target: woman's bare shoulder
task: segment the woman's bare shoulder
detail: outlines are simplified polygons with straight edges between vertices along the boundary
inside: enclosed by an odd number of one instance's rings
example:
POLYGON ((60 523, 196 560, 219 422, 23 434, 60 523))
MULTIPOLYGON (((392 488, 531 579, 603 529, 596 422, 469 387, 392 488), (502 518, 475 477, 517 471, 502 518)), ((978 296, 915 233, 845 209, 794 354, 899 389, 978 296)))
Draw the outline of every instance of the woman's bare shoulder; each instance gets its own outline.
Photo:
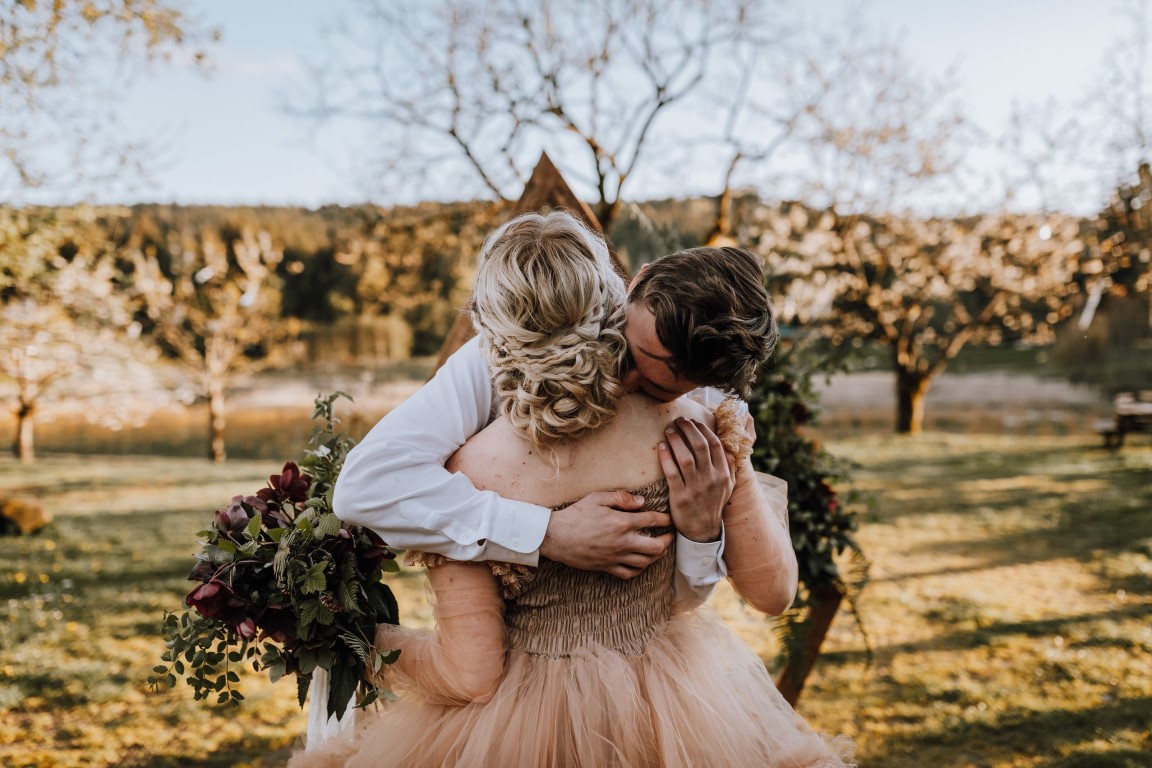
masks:
POLYGON ((478 488, 484 489, 488 484, 487 480, 493 469, 523 459, 526 445, 505 420, 498 418, 471 438, 452 455, 444 465, 450 472, 460 472, 468 476, 478 488))

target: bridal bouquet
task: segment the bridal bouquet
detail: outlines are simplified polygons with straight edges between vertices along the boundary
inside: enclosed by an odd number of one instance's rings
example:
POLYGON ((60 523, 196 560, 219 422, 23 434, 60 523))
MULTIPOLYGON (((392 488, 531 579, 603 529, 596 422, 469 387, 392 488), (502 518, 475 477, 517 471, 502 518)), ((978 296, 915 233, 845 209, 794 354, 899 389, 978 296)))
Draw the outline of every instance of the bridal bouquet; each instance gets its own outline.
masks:
POLYGON ((198 583, 184 598, 189 611, 165 613, 162 630, 167 647, 148 682, 151 688, 175 687, 177 676, 184 676, 197 701, 215 696, 218 703, 239 703, 244 697, 234 686, 240 680, 234 666, 249 663, 257 670, 266 670, 272 681, 295 674, 299 701, 302 707, 314 672, 321 668, 329 673, 327 712, 339 716, 355 693, 362 708, 388 692, 374 682, 382 665, 395 660, 396 654, 377 654, 372 644, 377 623, 397 623, 397 604, 389 587, 380 581, 384 571, 398 571, 395 555, 372 530, 341 522, 331 511, 333 485, 353 440, 335 432, 334 401, 346 394, 338 392, 326 397, 317 396, 313 419, 320 419, 301 464, 289 462, 253 495, 235 495, 228 506, 215 512, 212 526, 197 534, 203 544, 189 579, 198 583))

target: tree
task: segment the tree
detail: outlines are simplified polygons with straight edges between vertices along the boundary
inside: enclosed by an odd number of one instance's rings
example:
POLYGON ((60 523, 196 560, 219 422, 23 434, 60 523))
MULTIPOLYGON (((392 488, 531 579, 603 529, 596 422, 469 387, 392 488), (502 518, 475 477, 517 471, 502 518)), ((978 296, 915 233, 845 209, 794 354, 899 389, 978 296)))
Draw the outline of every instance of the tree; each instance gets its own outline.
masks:
POLYGON ((217 462, 225 461, 226 395, 238 377, 275 362, 289 333, 280 316, 279 292, 274 282, 274 271, 283 253, 266 232, 231 228, 192 230, 165 224, 158 233, 135 232, 126 252, 135 266, 131 285, 144 306, 152 334, 184 365, 194 379, 198 394, 208 399, 210 430, 210 457, 217 462))
POLYGON ((307 114, 316 118, 349 117, 371 124, 373 141, 388 148, 380 164, 370 165, 370 175, 391 185, 425 182, 433 172, 447 181, 435 193, 457 195, 477 189, 504 202, 517 194, 545 144, 553 156, 573 159, 565 173, 595 192, 594 212, 606 230, 619 212, 625 187, 664 149, 720 132, 713 114, 701 114, 701 94, 733 92, 717 65, 738 51, 771 45, 782 14, 773 0, 598 0, 592 3, 446 0, 414 6, 389 0, 362 0, 360 13, 335 35, 327 60, 316 66, 316 102, 307 114))
POLYGON ((1107 175, 1104 188, 1115 187, 1141 165, 1152 160, 1152 95, 1149 89, 1150 20, 1148 0, 1125 0, 1120 6, 1122 35, 1105 47, 1101 76, 1093 79, 1091 89, 1085 100, 1092 105, 1090 113, 1096 116, 1095 133, 1103 140, 1102 155, 1097 162, 1107 175))
POLYGON ((66 183, 73 192, 81 182, 105 184, 142 160, 142 141, 128 135, 109 106, 115 103, 134 71, 185 52, 197 63, 205 59, 201 44, 209 42, 213 33, 201 29, 173 2, 158 0, 12 0, 0 13, 0 126, 0 200, 9 199, 34 187, 66 183))
POLYGON ((1147 326, 1140 331, 1152 331, 1152 198, 1152 92, 1149 88, 1150 46, 1152 38, 1148 0, 1125 0, 1120 9, 1125 22, 1122 35, 1106 49, 1103 76, 1093 81, 1091 114, 1096 116, 1094 136, 1103 137, 1102 156, 1096 163, 1106 172, 1105 185, 1111 194, 1097 216, 1097 247, 1085 261, 1082 281, 1097 301, 1106 292, 1128 296, 1142 296, 1147 306, 1147 326))
POLYGON ((813 212, 797 204, 785 204, 772 218, 759 243, 769 262, 768 271, 783 297, 783 320, 818 325, 834 343, 877 341, 889 348, 896 381, 896 431, 904 433, 921 432, 924 418, 924 398, 930 385, 967 342, 1000 343, 1009 338, 1040 342, 1052 341, 1054 325, 1068 315, 1067 295, 1076 288, 1073 281, 1084 246, 1079 238, 1080 224, 1073 216, 995 214, 961 218, 929 218, 840 214, 834 209, 813 212))
POLYGON ((34 427, 37 416, 71 412, 111 428, 141 423, 151 412, 179 395, 179 386, 157 363, 158 351, 143 338, 122 293, 115 290, 117 274, 101 228, 93 226, 96 211, 84 208, 53 211, 38 209, 0 212, 0 397, 9 401, 16 420, 15 452, 22 461, 31 462, 35 457, 34 427))
POLYGON ((424 355, 437 351, 455 316, 457 308, 465 303, 473 265, 487 235, 506 218, 506 207, 489 203, 429 205, 393 209, 369 222, 341 245, 341 258, 350 264, 356 279, 352 298, 358 318, 384 318, 411 329, 410 349, 401 350, 401 358, 412 349, 424 355))
MULTIPOLYGON (((835 343, 877 341, 888 347, 895 376, 897 432, 919 432, 923 426, 924 398, 931 383, 967 343, 1011 339, 1046 340, 1053 324, 1068 312, 1061 299, 1067 294, 1082 245, 1077 222, 1056 214, 1014 215, 1006 204, 1019 182, 996 189, 967 171, 966 159, 982 137, 953 96, 952 80, 922 75, 909 63, 901 45, 856 27, 842 46, 851 67, 843 67, 796 130, 808 146, 812 208, 792 203, 761 211, 745 238, 759 244, 781 297, 786 321, 816 323, 835 343), (992 213, 967 216, 957 213, 974 205, 992 213)), ((1035 161, 1025 168, 1032 181, 1044 177, 1035 161)))

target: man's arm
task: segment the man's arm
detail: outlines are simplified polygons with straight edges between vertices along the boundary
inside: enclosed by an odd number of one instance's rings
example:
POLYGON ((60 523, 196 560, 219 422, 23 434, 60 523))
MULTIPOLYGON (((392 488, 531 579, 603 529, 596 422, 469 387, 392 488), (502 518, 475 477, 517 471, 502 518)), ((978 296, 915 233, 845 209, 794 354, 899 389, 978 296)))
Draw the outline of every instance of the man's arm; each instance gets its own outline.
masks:
POLYGON ((492 402, 491 383, 477 339, 471 340, 447 360, 432 380, 385 416, 349 454, 334 489, 333 508, 338 518, 376 530, 390 546, 434 552, 459 560, 496 560, 534 565, 550 519, 549 510, 536 505, 505 499, 494 493, 477 490, 464 475, 447 471, 443 464, 469 438, 487 424, 492 402))
POLYGON ((643 529, 671 525, 670 515, 653 512, 633 513, 644 504, 623 492, 594 493, 559 512, 477 490, 466 476, 445 470, 444 463, 464 442, 487 424, 493 401, 488 369, 475 338, 450 357, 431 381, 385 416, 349 454, 335 487, 333 506, 338 518, 374 529, 392 546, 439 553, 456 560, 491 560, 536 565, 540 554, 575 568, 604 571, 623 578, 633 577, 665 551, 672 537, 650 538, 643 529))
POLYGON ((708 599, 716 584, 728 574, 724 558, 725 538, 722 514, 734 487, 733 466, 715 434, 701 423, 686 419, 678 419, 667 429, 665 442, 658 446, 658 455, 669 486, 669 501, 674 524, 677 529, 677 573, 675 588, 676 602, 703 603, 708 599))

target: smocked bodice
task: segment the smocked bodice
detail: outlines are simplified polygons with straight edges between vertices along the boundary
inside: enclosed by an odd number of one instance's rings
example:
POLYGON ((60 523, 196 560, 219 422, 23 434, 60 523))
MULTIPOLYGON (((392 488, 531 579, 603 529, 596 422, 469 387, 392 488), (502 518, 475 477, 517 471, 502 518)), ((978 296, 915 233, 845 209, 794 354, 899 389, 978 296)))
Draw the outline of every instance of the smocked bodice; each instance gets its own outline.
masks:
MULTIPOLYGON (((536 655, 555 657, 569 656, 576 647, 592 642, 629 655, 640 655, 648 641, 670 617, 675 560, 674 542, 659 559, 631 580, 625 580, 602 572, 578 570, 542 557, 533 579, 517 595, 507 600, 505 617, 510 647, 536 655)), ((662 478, 630 492, 644 497, 646 510, 668 511, 668 488, 666 480, 662 478)))

